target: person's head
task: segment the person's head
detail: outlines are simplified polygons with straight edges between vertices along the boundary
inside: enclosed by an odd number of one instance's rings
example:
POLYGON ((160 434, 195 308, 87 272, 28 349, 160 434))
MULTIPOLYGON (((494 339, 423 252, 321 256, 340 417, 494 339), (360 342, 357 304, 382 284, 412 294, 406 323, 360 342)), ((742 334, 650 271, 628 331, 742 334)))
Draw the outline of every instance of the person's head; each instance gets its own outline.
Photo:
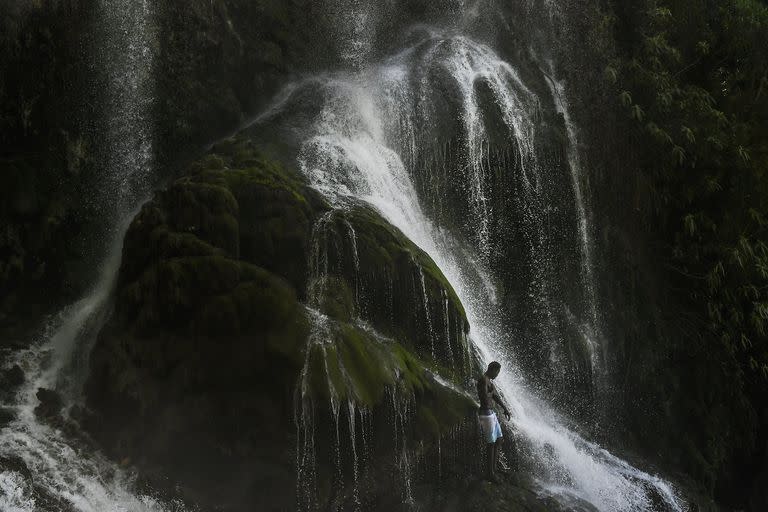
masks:
POLYGON ((492 361, 488 366, 486 373, 490 378, 495 379, 498 375, 500 373, 501 365, 496 361, 492 361))

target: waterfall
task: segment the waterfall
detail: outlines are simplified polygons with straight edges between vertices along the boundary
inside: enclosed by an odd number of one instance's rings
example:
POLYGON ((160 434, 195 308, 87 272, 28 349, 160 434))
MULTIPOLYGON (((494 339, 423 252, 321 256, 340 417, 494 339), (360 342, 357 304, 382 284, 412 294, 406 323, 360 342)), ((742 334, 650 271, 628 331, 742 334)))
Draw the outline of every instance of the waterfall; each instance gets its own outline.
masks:
MULTIPOLYGON (((522 170, 517 178, 525 189, 534 190, 548 186, 531 148, 536 135, 534 119, 540 104, 509 63, 502 61, 490 47, 464 36, 428 29, 420 41, 383 62, 355 72, 342 72, 310 78, 291 86, 291 97, 283 102, 281 120, 288 116, 292 107, 301 110, 301 99, 307 95, 321 98, 321 109, 299 132, 304 136, 297 162, 311 184, 338 208, 351 199, 367 202, 423 250, 431 256, 451 284, 465 308, 471 327, 471 341, 485 363, 498 359, 504 369, 497 382, 513 413, 509 426, 528 447, 534 470, 542 488, 557 496, 581 498, 603 511, 648 511, 658 496, 668 510, 681 511, 682 507, 669 483, 630 465, 566 426, 554 411, 530 388, 517 364, 510 337, 492 291, 493 274, 483 265, 489 213, 483 174, 489 172, 482 154, 488 151, 473 95, 473 85, 480 77, 488 83, 518 152, 522 170), (466 136, 467 165, 463 169, 478 235, 476 249, 469 249, 448 229, 434 222, 424 209, 413 178, 419 170, 412 167, 430 130, 440 130, 431 115, 445 82, 461 91, 455 104, 466 136), (437 72, 442 81, 436 85, 429 75, 437 72)), ((411 470, 406 451, 401 459, 404 473, 411 470)), ((308 117, 304 112, 291 121, 295 127, 308 117)), ((542 233, 533 233, 534 241, 541 241, 542 233)), ((411 499, 406 485, 404 501, 411 499)), ((546 245, 531 250, 547 251, 546 245)))
POLYGON ((154 123, 153 119, 154 83, 152 76, 154 60, 153 7, 149 0, 100 0, 98 4, 100 22, 98 30, 105 32, 97 35, 95 57, 98 65, 105 67, 106 88, 104 92, 103 119, 103 135, 105 142, 101 175, 103 179, 102 188, 104 196, 101 200, 107 211, 114 212, 116 221, 120 221, 134 209, 137 203, 148 194, 154 168, 154 123))
MULTIPOLYGON (((335 435, 332 448, 334 491, 350 482, 353 509, 363 510, 374 434, 372 410, 336 393, 328 367, 335 327, 321 311, 329 269, 327 228, 338 219, 346 225, 346 241, 355 275, 354 308, 359 318, 364 304, 355 229, 344 217, 334 218, 350 201, 367 203, 431 257, 450 283, 464 307, 472 330, 464 354, 440 345, 440 337, 465 336, 461 327, 449 315, 449 300, 444 291, 438 308, 430 309, 423 270, 416 264, 420 314, 428 332, 433 360, 442 352, 467 374, 475 353, 484 365, 495 359, 503 364, 498 386, 514 413, 506 429, 512 430, 542 491, 561 499, 583 499, 602 511, 684 510, 670 483, 633 466, 582 435, 550 405, 526 375, 498 294, 498 278, 491 263, 498 224, 508 221, 495 209, 494 182, 502 171, 514 186, 522 235, 519 242, 529 266, 524 299, 535 314, 536 330, 555 361, 563 337, 556 320, 561 311, 553 278, 558 263, 550 253, 555 242, 546 218, 553 186, 551 171, 540 155, 542 104, 552 103, 565 120, 572 203, 579 246, 582 288, 588 324, 566 310, 588 344, 593 374, 603 363, 588 202, 575 122, 570 117, 564 86, 548 64, 546 103, 524 70, 502 58, 490 42, 462 29, 489 18, 491 0, 443 0, 422 7, 426 11, 444 10, 449 20, 442 27, 416 24, 400 39, 384 42, 382 12, 401 8, 399 1, 323 0, 338 38, 334 40, 342 70, 307 77, 286 86, 272 105, 252 121, 256 126, 278 123, 299 139, 298 166, 310 183, 334 208, 315 223, 312 241, 307 315, 312 327, 295 395, 297 491, 299 509, 312 510, 318 491, 318 411, 327 405, 335 435), (328 389, 327 401, 321 405, 311 393, 310 368, 313 354, 322 352, 328 389), (456 195, 467 204, 453 205, 456 195)), ((103 145, 97 156, 102 189, 93 200, 109 226, 101 244, 107 246, 93 285, 83 297, 52 318, 27 350, 17 351, 5 364, 22 366, 27 382, 1 405, 15 415, 0 431, 0 456, 20 458, 34 478, 12 469, 0 471, 0 510, 12 512, 66 509, 81 512, 118 511, 182 511, 185 506, 136 491, 135 475, 109 461, 86 442, 36 417, 38 387, 57 389, 70 405, 79 401, 92 343, 110 313, 124 235, 136 210, 150 192, 155 162, 153 119, 154 11, 150 0, 99 0, 93 56, 104 86, 98 95, 103 106, 99 129, 103 145)), ((394 387, 387 389, 386 399, 402 503, 415 505, 413 481, 424 456, 409 445, 408 429, 417 403, 394 387)), ((466 460, 467 452, 457 441, 472 424, 454 427, 437 441, 437 472, 440 479, 446 460, 466 460)), ((392 275, 379 276, 388 286, 391 323, 395 325, 392 275)), ((467 392, 436 375, 436 381, 461 393, 467 392)), ((547 6, 555 10, 555 0, 545 0, 547 6)), ((350 379, 340 366, 341 379, 350 379)))
POLYGON ((9 364, 17 364, 25 370, 26 381, 11 402, 2 405, 15 411, 16 418, 0 431, 0 456, 21 459, 32 475, 31 482, 14 470, 0 471, 0 510, 11 512, 34 512, 65 509, 80 512, 173 512, 182 510, 182 505, 162 503, 157 497, 133 493, 134 476, 118 467, 88 444, 80 445, 81 441, 70 437, 59 428, 44 423, 36 417, 34 409, 37 404, 36 392, 39 387, 56 387, 61 372, 65 371, 65 365, 80 343, 87 343, 89 337, 95 336, 107 312, 109 301, 119 266, 123 235, 127 228, 128 218, 117 229, 109 254, 102 264, 98 282, 82 299, 68 307, 55 317, 29 349, 16 353, 9 364), (42 495, 46 501, 39 502, 42 495))
POLYGON ((601 345, 601 321, 596 293, 596 289, 593 262, 592 236, 587 206, 583 188, 584 176, 579 151, 579 145, 576 126, 571 117, 564 84, 555 78, 554 64, 550 59, 546 78, 557 110, 563 117, 568 138, 568 162, 571 173, 577 216, 577 221, 581 253, 581 273, 585 302, 588 314, 588 320, 587 329, 580 329, 590 352, 590 358, 592 367, 593 381, 598 388, 601 384, 600 379, 604 370, 605 357, 601 345))
POLYGON ((36 392, 39 387, 56 389, 69 404, 80 401, 84 380, 87 374, 87 358, 96 336, 111 310, 111 298, 120 265, 123 237, 138 208, 150 192, 154 161, 152 108, 153 96, 152 70, 153 62, 152 7, 148 1, 102 0, 98 3, 98 21, 94 29, 93 63, 105 86, 96 93, 102 103, 98 140, 103 142, 96 155, 101 191, 93 198, 107 225, 105 237, 109 242, 101 263, 97 265, 97 280, 85 295, 53 317, 28 349, 14 353, 8 365, 18 364, 25 372, 26 382, 3 406, 13 411, 16 418, 3 427, 0 436, 0 456, 20 459, 31 473, 31 479, 11 469, 0 472, 0 510, 7 512, 70 510, 80 512, 117 512, 182 511, 182 504, 135 492, 135 476, 113 464, 90 445, 37 418, 34 409, 38 403, 36 392))

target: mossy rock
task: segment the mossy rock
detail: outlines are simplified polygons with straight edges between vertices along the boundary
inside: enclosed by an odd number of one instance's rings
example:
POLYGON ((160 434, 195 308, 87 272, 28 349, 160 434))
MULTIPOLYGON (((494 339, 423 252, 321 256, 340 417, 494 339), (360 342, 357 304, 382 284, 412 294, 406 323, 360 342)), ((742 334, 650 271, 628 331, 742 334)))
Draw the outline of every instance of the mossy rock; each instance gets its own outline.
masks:
POLYGON ((417 432, 427 438, 435 438, 466 418, 476 409, 477 403, 465 393, 442 383, 434 377, 433 371, 428 362, 420 360, 401 344, 394 340, 382 336, 364 325, 336 321, 324 315, 315 313, 313 317, 313 333, 310 337, 302 391, 308 398, 323 403, 352 401, 359 407, 371 410, 384 407, 384 398, 388 388, 403 396, 413 396, 417 404, 416 415, 417 432))
POLYGON ((432 260, 370 206, 359 204, 335 211, 297 172, 265 157, 244 135, 215 144, 211 152, 191 165, 187 175, 175 181, 143 207, 126 234, 116 292, 115 313, 103 328, 91 355, 91 372, 87 386, 88 403, 103 419, 90 429, 116 458, 128 456, 169 467, 188 459, 190 450, 204 453, 204 459, 234 467, 248 458, 275 457, 269 464, 286 463, 275 446, 289 446, 297 388, 328 414, 334 403, 348 402, 368 411, 387 411, 387 396, 405 396, 414 401, 414 438, 434 440, 472 413, 476 403, 463 392, 440 383, 434 373, 450 378, 465 377, 468 323, 457 295, 432 260), (254 437, 242 426, 258 422, 265 439, 254 437))
MULTIPOLYGON (((409 388, 421 389, 424 384, 407 370, 413 361, 428 361, 433 368, 451 366, 466 349, 467 320, 463 309, 453 289, 431 259, 370 207, 360 204, 345 210, 333 210, 296 172, 264 157, 253 142, 241 136, 219 142, 208 154, 190 166, 190 173, 156 195, 140 212, 126 235, 113 323, 137 340, 129 344, 135 360, 146 349, 149 367, 173 366, 183 360, 183 350, 155 341, 165 333, 188 338, 226 339, 272 329, 274 318, 300 323, 297 301, 307 300, 341 328, 337 356, 354 382, 355 398, 368 405, 377 402, 394 374, 405 375, 409 388), (379 347, 371 354, 371 335, 355 326, 359 320, 370 322, 371 328, 397 341, 386 353, 379 347), (321 257, 325 259, 323 270, 309 268, 309 262, 321 257), (326 247, 322 255, 318 254, 320 244, 326 247), (316 296, 308 297, 308 287, 316 296), (141 339, 154 340, 142 345, 141 339)), ((282 340, 277 336, 266 336, 265 347, 298 364, 303 360, 303 342, 295 336, 282 340)), ((168 367, 158 375, 168 375, 168 367)))
POLYGON ((321 253, 315 256, 316 273, 323 277, 323 283, 333 283, 330 289, 321 289, 316 302, 325 305, 339 301, 346 302, 349 290, 353 298, 352 315, 371 323, 376 330, 400 341, 421 358, 431 359, 433 363, 454 367, 465 364, 467 350, 466 337, 469 327, 463 307, 455 292, 431 258, 368 205, 359 204, 328 212, 316 224, 312 242, 321 253))

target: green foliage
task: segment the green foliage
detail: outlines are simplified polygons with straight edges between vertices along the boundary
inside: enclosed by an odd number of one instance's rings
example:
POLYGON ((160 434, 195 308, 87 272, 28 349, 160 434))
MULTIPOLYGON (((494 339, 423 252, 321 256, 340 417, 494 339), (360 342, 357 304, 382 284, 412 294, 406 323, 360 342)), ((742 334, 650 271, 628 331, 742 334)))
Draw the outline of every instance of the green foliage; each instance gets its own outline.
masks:
POLYGON ((702 435, 693 435, 684 447, 684 465, 712 490, 729 466, 748 458, 767 419, 753 413, 763 407, 768 393, 768 233, 765 220, 768 208, 768 88, 768 51, 768 6, 756 0, 740 0, 716 5, 702 0, 646 0, 640 4, 613 1, 616 25, 632 29, 612 36, 622 43, 616 53, 604 52, 611 71, 603 74, 607 84, 620 90, 617 107, 625 111, 627 128, 635 133, 645 152, 639 166, 652 182, 656 198, 654 216, 668 267, 674 271, 674 284, 681 307, 679 331, 685 334, 679 345, 665 348, 672 357, 683 353, 692 363, 678 368, 683 385, 676 399, 682 406, 682 414, 702 435), (699 387, 717 386, 717 392, 702 392, 699 387))

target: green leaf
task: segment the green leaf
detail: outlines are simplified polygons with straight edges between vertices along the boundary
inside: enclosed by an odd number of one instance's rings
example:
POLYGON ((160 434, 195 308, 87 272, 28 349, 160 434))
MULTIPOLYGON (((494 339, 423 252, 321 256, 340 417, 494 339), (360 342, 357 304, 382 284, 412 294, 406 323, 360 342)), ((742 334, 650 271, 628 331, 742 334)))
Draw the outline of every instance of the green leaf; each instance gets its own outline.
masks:
POLYGON ((706 187, 709 192, 715 192, 722 191, 722 187, 719 181, 716 177, 711 176, 707 176, 705 179, 706 187))
POLYGON ((706 142, 710 145, 714 147, 719 150, 723 148, 723 144, 721 140, 715 136, 712 136, 712 135, 707 137, 706 142))
POLYGON ((739 265, 739 267, 743 269, 744 265, 741 253, 739 252, 738 248, 733 248, 731 251, 731 255, 733 260, 739 265))
POLYGON ((750 157, 749 153, 747 149, 740 145, 737 149, 738 154, 744 163, 746 163, 750 161, 750 157))
POLYGON ((678 165, 682 165, 684 163, 685 157, 685 152, 683 148, 677 145, 675 145, 672 151, 673 155, 677 161, 678 165))
POLYGON ((682 126, 681 131, 684 136, 688 141, 690 143, 695 143, 695 136, 692 130, 686 126, 682 126))
POLYGON ((747 350, 752 347, 752 343, 750 339, 743 332, 741 335, 741 345, 744 350, 747 350))
POLYGON ((738 245, 741 252, 753 258, 754 258, 754 252, 752 246, 747 238, 742 236, 739 240, 738 245))
POLYGON ((694 235, 696 231, 696 225, 694 215, 689 214, 684 217, 684 223, 686 230, 690 236, 694 235))

